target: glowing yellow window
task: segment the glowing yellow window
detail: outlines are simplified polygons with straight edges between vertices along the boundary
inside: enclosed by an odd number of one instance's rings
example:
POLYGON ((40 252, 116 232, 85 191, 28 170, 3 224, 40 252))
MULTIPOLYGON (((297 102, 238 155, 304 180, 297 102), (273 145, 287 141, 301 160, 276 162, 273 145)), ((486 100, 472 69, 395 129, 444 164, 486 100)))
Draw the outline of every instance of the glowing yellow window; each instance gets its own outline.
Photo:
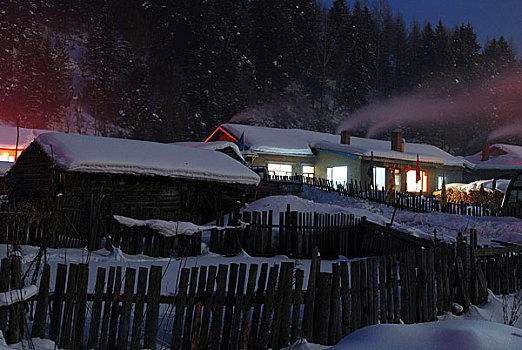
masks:
POLYGON ((427 184, 428 180, 427 174, 425 171, 421 171, 421 179, 418 183, 416 180, 416 170, 409 170, 406 175, 406 187, 407 187, 406 191, 409 192, 417 192, 415 193, 421 192, 426 193, 427 191, 427 184))
POLYGON ((273 163, 268 163, 268 171, 271 176, 292 176, 292 166, 291 164, 273 163))

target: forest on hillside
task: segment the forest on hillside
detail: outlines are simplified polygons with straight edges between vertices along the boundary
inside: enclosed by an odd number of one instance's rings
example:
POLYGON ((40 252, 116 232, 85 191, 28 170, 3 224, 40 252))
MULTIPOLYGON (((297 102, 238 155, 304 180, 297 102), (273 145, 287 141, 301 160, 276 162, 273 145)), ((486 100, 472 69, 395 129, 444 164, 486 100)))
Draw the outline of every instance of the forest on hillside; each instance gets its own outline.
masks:
MULTIPOLYGON (((465 94, 485 79, 493 79, 520 66, 514 45, 505 37, 491 38, 480 44, 472 24, 466 23, 449 29, 443 22, 406 24, 405 19, 384 1, 356 2, 350 7, 345 0, 336 0, 330 8, 315 0, 3 0, 0 4, 0 119, 14 125, 19 117, 22 126, 36 128, 56 128, 77 133, 79 119, 89 117, 96 121, 100 134, 114 134, 107 127, 125 131, 125 136, 158 141, 202 140, 219 124, 231 120, 262 125, 305 128, 322 131, 335 132, 339 124, 362 108, 414 92, 425 91, 450 101, 453 96, 465 94)), ((491 131, 520 117, 512 110, 500 113, 494 105, 491 110, 475 112, 469 119, 453 125, 448 119, 427 121, 423 124, 399 123, 408 139, 433 143, 455 152, 470 151, 476 146, 468 137, 484 138, 491 131)), ((352 133, 364 135, 369 125, 357 124, 352 133)), ((376 137, 385 137, 388 130, 384 130, 376 137)))

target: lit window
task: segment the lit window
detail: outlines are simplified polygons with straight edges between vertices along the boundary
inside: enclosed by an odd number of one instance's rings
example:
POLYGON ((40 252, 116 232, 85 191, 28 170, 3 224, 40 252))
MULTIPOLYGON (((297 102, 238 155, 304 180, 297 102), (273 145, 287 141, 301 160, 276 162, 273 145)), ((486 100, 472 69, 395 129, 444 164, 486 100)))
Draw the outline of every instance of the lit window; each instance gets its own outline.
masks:
POLYGON ((290 164, 273 163, 269 163, 268 165, 268 169, 269 175, 274 176, 292 176, 292 165, 290 164))
POLYGON ((315 171, 314 170, 314 166, 310 166, 304 165, 302 167, 302 173, 304 177, 306 177, 313 178, 314 176, 315 171))
POLYGON ((327 168, 327 180, 332 181, 335 185, 340 184, 344 185, 347 181, 347 175, 348 171, 347 166, 340 166, 336 167, 331 167, 327 168))
POLYGON ((373 183, 375 187, 379 190, 383 189, 381 188, 386 188, 386 169, 382 167, 374 167, 373 172, 373 183))
POLYGON ((416 180, 416 170, 409 170, 406 175, 407 175, 406 182, 407 180, 407 192, 421 192, 426 193, 427 191, 427 174, 425 171, 421 171, 421 179, 418 183, 416 180))
POLYGON ((395 183, 395 189, 397 192, 401 192, 402 188, 401 183, 401 177, 400 170, 398 169, 394 169, 395 183))

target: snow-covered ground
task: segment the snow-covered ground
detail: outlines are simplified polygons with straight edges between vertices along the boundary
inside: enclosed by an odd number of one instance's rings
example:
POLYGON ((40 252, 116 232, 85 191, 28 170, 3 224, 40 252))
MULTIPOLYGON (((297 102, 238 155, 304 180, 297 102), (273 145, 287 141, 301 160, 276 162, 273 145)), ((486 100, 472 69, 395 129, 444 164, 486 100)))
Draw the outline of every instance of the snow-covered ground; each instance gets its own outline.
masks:
POLYGON ((522 349, 522 330, 511 326, 485 321, 461 321, 454 320, 443 322, 432 322, 409 325, 385 324, 372 326, 363 328, 349 335, 331 349, 336 350, 345 349, 370 350, 416 350, 420 349, 427 350, 509 350, 522 349))
MULTIPOLYGON (((469 229, 474 228, 478 232, 478 245, 496 245, 492 239, 515 243, 522 244, 522 220, 511 217, 473 217, 435 212, 425 213, 419 213, 398 210, 394 219, 393 228, 410 233, 419 237, 432 239, 434 230, 437 230, 437 238, 452 242, 460 231, 469 235, 469 229)), ((306 212, 333 213, 346 213, 353 214, 358 217, 366 216, 368 220, 383 225, 390 222, 393 214, 393 207, 364 200, 341 196, 333 192, 326 192, 318 189, 305 187, 301 197, 291 196, 276 196, 263 198, 243 208, 244 211, 261 211, 274 210, 274 220, 278 220, 277 212, 286 211, 287 203, 291 205, 291 210, 306 212)))

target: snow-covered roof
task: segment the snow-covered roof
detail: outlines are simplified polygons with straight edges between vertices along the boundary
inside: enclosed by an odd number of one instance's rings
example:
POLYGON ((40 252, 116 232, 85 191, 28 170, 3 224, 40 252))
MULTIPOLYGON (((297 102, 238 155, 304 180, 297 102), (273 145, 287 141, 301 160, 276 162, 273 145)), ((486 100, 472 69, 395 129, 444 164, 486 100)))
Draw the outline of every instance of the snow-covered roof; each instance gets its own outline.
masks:
POLYGON ((64 170, 75 172, 110 173, 119 173, 139 175, 156 175, 177 178, 212 181, 224 183, 236 183, 248 185, 257 185, 259 181, 259 176, 239 162, 222 153, 208 150, 152 142, 124 139, 68 134, 52 132, 41 134, 35 141, 57 165, 64 170))
POLYGON ((228 141, 224 141, 202 142, 194 142, 188 141, 190 142, 176 142, 171 144, 187 147, 195 148, 199 148, 217 151, 223 150, 228 148, 232 149, 234 153, 239 157, 237 158, 244 159, 238 147, 235 143, 228 141))
POLYGON ((249 153, 282 154, 286 155, 307 156, 313 156, 313 149, 325 150, 370 158, 372 151, 376 159, 380 158, 397 160, 416 161, 418 153, 421 162, 452 166, 463 166, 465 160, 451 155, 435 146, 426 144, 410 143, 405 143, 404 152, 391 151, 391 141, 356 137, 351 136, 350 145, 340 144, 340 135, 297 129, 283 129, 234 124, 222 124, 221 127, 238 139, 244 131, 245 144, 249 153))
POLYGON ((470 163, 472 168, 477 169, 489 169, 522 170, 522 146, 503 144, 494 144, 490 146, 490 156, 488 161, 481 161, 482 157, 482 151, 472 155, 463 158, 470 163))

